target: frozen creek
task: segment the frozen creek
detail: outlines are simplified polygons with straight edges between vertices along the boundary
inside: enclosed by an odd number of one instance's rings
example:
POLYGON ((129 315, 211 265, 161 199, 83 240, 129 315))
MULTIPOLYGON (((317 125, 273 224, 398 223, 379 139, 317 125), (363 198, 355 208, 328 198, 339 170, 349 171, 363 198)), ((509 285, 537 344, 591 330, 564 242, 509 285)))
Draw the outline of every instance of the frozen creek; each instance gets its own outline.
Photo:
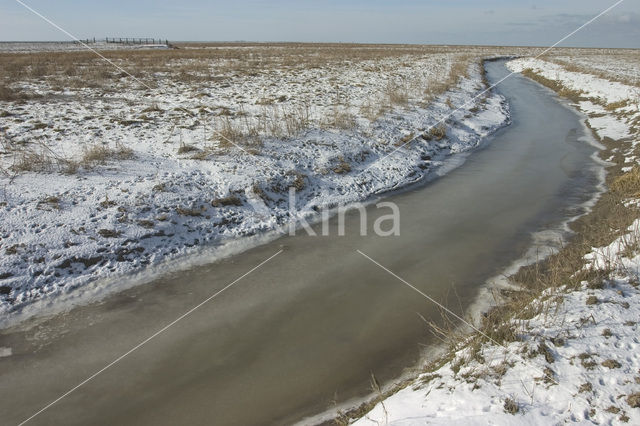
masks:
MULTIPOLYGON (((534 234, 550 229, 562 230, 564 222, 584 210, 581 205, 591 199, 599 183, 598 169, 582 118, 557 101, 545 88, 516 75, 501 84, 499 91, 509 101, 512 124, 482 140, 481 148, 472 153, 451 157, 459 166, 443 177, 389 197, 402 211, 401 237, 360 237, 353 230, 344 237, 283 237, 230 258, 165 274, 161 278, 56 316, 3 331, 0 346, 10 349, 11 356, 1 358, 0 415, 9 423, 18 423, 164 326, 281 249, 283 253, 256 272, 33 420, 33 424, 179 424, 278 424, 295 422, 367 392, 372 371, 381 382, 393 379, 419 359, 422 344, 434 344, 421 317, 438 320, 439 310, 357 253, 360 249, 435 299, 446 301, 456 310, 468 308, 485 282, 524 255, 534 242, 534 234)), ((501 62, 488 63, 489 79, 495 81, 507 72, 501 62)), ((347 229, 359 230, 357 214, 347 217, 347 229)), ((370 207, 370 219, 381 213, 370 207)))

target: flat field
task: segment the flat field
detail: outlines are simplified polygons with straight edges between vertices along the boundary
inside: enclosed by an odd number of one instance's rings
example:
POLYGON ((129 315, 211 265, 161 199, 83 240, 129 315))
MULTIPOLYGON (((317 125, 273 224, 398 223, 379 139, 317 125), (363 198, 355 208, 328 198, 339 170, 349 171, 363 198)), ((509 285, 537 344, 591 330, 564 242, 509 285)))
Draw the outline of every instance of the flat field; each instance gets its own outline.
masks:
MULTIPOLYGON (((313 216, 321 208, 358 202, 422 179, 437 171, 447 157, 475 148, 482 138, 508 122, 508 108, 496 91, 487 91, 481 60, 501 55, 537 55, 542 49, 450 46, 317 44, 234 44, 184 44, 175 49, 130 49, 95 52, 75 50, 75 45, 48 46, 47 51, 15 52, 15 46, 0 50, 0 312, 9 312, 100 280, 122 281, 122 275, 160 267, 165 261, 208 250, 214 252, 229 240, 273 230, 299 218, 313 216), (290 203, 289 188, 296 189, 296 202, 290 203)), ((625 60, 630 53, 623 51, 615 63, 621 78, 634 78, 625 60)), ((558 61, 581 50, 556 51, 558 61)), ((608 54, 594 50, 589 55, 608 54)))

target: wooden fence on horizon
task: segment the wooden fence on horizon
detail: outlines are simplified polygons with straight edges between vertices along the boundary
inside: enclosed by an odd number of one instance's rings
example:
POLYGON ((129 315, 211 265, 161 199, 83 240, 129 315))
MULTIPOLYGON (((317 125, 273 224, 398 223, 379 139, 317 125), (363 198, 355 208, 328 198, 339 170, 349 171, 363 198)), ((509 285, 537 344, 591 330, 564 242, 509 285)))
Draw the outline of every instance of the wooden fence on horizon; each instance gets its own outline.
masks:
POLYGON ((169 42, 166 38, 165 40, 152 38, 121 37, 106 37, 103 39, 96 39, 95 37, 91 39, 84 39, 79 41, 88 44, 102 43, 113 44, 136 45, 165 45, 170 46, 169 42))

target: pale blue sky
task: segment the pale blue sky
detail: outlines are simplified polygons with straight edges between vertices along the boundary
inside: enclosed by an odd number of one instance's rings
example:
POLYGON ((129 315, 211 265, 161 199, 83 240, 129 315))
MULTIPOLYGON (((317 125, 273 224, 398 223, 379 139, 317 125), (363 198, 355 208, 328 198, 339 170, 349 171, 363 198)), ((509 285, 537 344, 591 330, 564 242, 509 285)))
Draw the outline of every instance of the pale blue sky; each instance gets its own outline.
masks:
MULTIPOLYGON (((257 41, 350 42, 452 44, 546 45, 552 44, 612 4, 616 0, 510 0, 405 0, 393 1, 371 0, 223 0, 183 0, 179 2, 166 0, 110 0, 106 1, 76 0, 22 0, 79 38, 114 36, 123 37, 158 37, 176 41, 185 40, 230 41, 240 40, 257 41)), ((620 6, 563 44, 573 46, 640 47, 640 0, 625 0, 620 6)), ((27 10, 14 0, 0 0, 0 40, 67 40, 66 36, 27 10)))

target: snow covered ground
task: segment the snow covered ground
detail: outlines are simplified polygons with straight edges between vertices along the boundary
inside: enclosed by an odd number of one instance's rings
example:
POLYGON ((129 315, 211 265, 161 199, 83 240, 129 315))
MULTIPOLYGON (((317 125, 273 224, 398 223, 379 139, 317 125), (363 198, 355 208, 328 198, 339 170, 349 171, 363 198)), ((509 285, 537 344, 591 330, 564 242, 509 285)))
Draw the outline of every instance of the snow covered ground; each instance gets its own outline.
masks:
MULTIPOLYGON (((577 104, 578 108, 590 116, 589 123, 601 138, 607 137, 616 140, 630 138, 638 129, 638 110, 640 103, 640 91, 639 87, 608 80, 592 74, 568 71, 561 65, 540 60, 528 59, 522 59, 510 62, 512 70, 519 72, 528 69, 547 79, 560 82, 564 88, 580 94, 584 99, 577 104)), ((614 62, 614 69, 624 68, 614 62)))
MULTIPOLYGON (((604 280, 583 281, 576 289, 561 282, 546 291, 508 322, 517 337, 500 342, 486 340, 479 346, 471 344, 473 336, 442 365, 420 376, 409 386, 379 403, 355 425, 470 424, 510 425, 515 424, 640 424, 640 293, 639 289, 640 261, 637 251, 640 221, 636 220, 625 235, 606 247, 596 248, 584 258, 585 269, 606 271, 604 280)), ((580 92, 583 99, 576 106, 588 114, 590 124, 601 138, 608 137, 618 141, 628 171, 637 166, 635 145, 639 142, 639 91, 637 87, 610 81, 599 76, 601 69, 626 67, 608 57, 608 65, 600 64, 593 73, 569 71, 556 63, 525 58, 512 61, 508 64, 513 71, 530 70, 570 91, 580 92)))
MULTIPOLYGON (((22 53, 39 52, 59 52, 82 51, 88 50, 83 44, 72 42, 0 42, 0 52, 22 53)), ((109 50, 130 50, 167 47, 164 45, 156 44, 158 45, 125 44, 107 43, 103 41, 101 42, 89 43, 90 48, 102 51, 109 50)))
MULTIPOLYGON (((436 172, 446 157, 475 148, 484 137, 509 120, 504 98, 492 92, 474 97, 486 88, 479 59, 486 53, 448 50, 403 53, 401 46, 387 51, 367 50, 360 59, 350 52, 336 58, 324 59, 318 49, 295 50, 293 59, 279 52, 284 47, 262 47, 258 49, 220 48, 213 59, 174 57, 163 60, 158 53, 146 53, 147 75, 131 69, 137 78, 87 57, 73 57, 69 67, 40 70, 35 62, 12 71, 9 89, 16 99, 0 101, 1 144, 0 167, 0 313, 5 316, 39 300, 69 293, 99 278, 117 277, 218 246, 234 239, 275 229, 298 217, 312 215, 322 208, 365 200, 372 195, 394 190, 436 172), (288 187, 297 188, 295 212, 289 209, 288 187), (278 57, 289 58, 287 63, 274 64, 278 57)), ((131 56, 115 56, 113 61, 127 70, 131 56)))
POLYGON ((589 49, 579 53, 579 55, 562 52, 555 54, 548 59, 561 64, 570 70, 582 70, 599 76, 609 80, 619 81, 638 86, 640 83, 640 75, 638 71, 638 64, 640 61, 640 51, 636 50, 602 49, 589 49))
MULTIPOLYGON (((422 375, 411 385, 381 403, 355 424, 359 425, 460 424, 494 424, 498 425, 584 423, 607 424, 640 424, 640 345, 638 341, 640 310, 640 297, 637 281, 630 281, 629 275, 621 274, 601 289, 589 289, 586 282, 580 290, 567 292, 563 287, 543 294, 541 313, 526 321, 514 320, 514 327, 520 330, 520 340, 500 346, 488 342, 474 359, 469 360, 470 350, 464 349, 457 353, 452 361, 436 371, 422 375)), ((640 258, 626 260, 633 264, 636 274, 640 258)))

